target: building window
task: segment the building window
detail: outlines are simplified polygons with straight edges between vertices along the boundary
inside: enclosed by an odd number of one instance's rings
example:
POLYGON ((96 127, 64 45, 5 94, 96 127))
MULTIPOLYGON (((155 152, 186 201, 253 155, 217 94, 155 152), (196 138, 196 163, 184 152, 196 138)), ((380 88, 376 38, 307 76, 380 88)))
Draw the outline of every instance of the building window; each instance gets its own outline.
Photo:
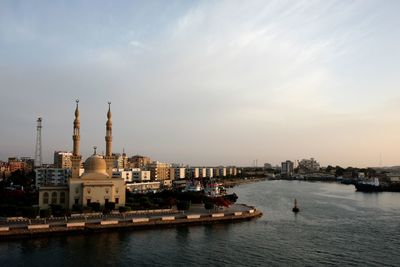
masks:
POLYGON ((65 192, 61 192, 60 195, 60 204, 65 204, 65 192))
POLYGON ((115 204, 119 204, 119 198, 115 198, 115 204))
POLYGON ((43 195, 43 204, 48 204, 49 202, 49 194, 46 192, 44 192, 43 195))
POLYGON ((87 205, 88 207, 91 203, 91 199, 87 199, 87 205))
POLYGON ((51 204, 57 204, 57 193, 55 192, 53 192, 51 196, 51 204))
POLYGON ((105 199, 105 204, 106 206, 109 202, 109 199, 105 199))
POLYGON ((75 200, 75 203, 73 204, 78 205, 79 203, 79 199, 77 197, 75 200))

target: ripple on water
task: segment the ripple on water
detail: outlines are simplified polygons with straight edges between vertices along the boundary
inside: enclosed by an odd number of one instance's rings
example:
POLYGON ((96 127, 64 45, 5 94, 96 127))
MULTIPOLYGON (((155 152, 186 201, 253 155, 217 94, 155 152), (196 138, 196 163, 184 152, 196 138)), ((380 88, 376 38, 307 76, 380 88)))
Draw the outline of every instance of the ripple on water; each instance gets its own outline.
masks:
POLYGON ((179 266, 319 266, 396 266, 400 261, 400 194, 361 194, 349 186, 333 184, 281 181, 266 181, 258 183, 242 185, 231 190, 238 194, 239 202, 254 205, 264 212, 264 216, 256 220, 224 225, 212 225, 114 233, 84 236, 59 237, 7 242, 0 243, 0 266, 25 266, 28 261, 30 266, 44 266, 56 264, 62 266, 179 266), (301 212, 296 216, 291 211, 294 197, 299 201, 301 212))

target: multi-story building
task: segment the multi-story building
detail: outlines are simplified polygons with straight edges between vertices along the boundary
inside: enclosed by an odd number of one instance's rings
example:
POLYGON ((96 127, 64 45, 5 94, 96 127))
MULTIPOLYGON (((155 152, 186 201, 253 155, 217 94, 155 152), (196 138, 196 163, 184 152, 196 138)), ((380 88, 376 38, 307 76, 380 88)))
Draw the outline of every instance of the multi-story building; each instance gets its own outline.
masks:
POLYGON ((71 159, 72 155, 72 152, 62 151, 55 151, 54 154, 54 167, 57 168, 67 168, 71 169, 72 167, 72 163, 71 159))
POLYGON ((230 177, 233 176, 237 176, 237 168, 233 166, 228 166, 230 167, 226 167, 226 175, 230 177))
POLYGON ((309 159, 302 159, 298 164, 299 172, 306 173, 315 172, 319 171, 320 167, 320 164, 313 158, 309 159))
POLYGON ((35 184, 37 188, 45 186, 60 186, 67 185, 69 177, 71 176, 71 171, 70 169, 62 168, 38 168, 35 170, 36 174, 36 179, 35 184))
POLYGON ((269 163, 265 163, 264 165, 264 169, 267 170, 268 169, 272 169, 273 168, 272 164, 269 163))
MULTIPOLYGON (((137 169, 113 169, 112 178, 120 178, 124 179, 125 182, 132 182, 133 177, 132 176, 132 171, 137 169)), ((138 170, 140 170, 139 168, 138 170)))
POLYGON ((4 162, 0 161, 0 180, 2 180, 10 175, 9 167, 7 163, 8 162, 4 162))
POLYGON ((149 182, 151 179, 151 172, 146 170, 139 170, 132 171, 133 182, 149 182))
POLYGON ((170 168, 170 179, 173 180, 185 179, 186 175, 186 168, 180 167, 170 168))
POLYGON ((113 170, 113 174, 112 177, 115 178, 122 178, 127 183, 150 181, 150 171, 142 170, 139 168, 135 168, 131 169, 119 169, 113 170))
POLYGON ((291 177, 293 174, 294 167, 294 163, 292 161, 288 160, 286 161, 281 163, 281 174, 282 176, 291 177))
POLYGON ((126 189, 127 189, 132 192, 137 193, 144 193, 152 191, 158 191, 161 187, 161 182, 159 181, 154 181, 152 182, 146 182, 134 183, 130 183, 126 184, 126 189))
POLYGON ((18 170, 25 171, 27 163, 25 162, 20 159, 15 157, 10 157, 12 158, 8 158, 8 164, 9 170, 11 173, 16 171, 18 170))
POLYGON ((148 165, 148 169, 150 170, 151 176, 151 180, 169 180, 170 178, 170 164, 168 163, 162 163, 157 161, 153 161, 152 163, 148 165))
POLYGON ((214 177, 226 177, 227 174, 226 169, 226 168, 222 166, 217 166, 219 167, 215 167, 214 170, 214 177))
POLYGON ((210 178, 214 177, 213 168, 206 168, 206 177, 210 178))
POLYGON ((199 178, 203 178, 207 177, 207 172, 205 167, 200 167, 198 168, 199 170, 199 178))
POLYGON ((129 167, 128 164, 128 158, 125 153, 119 154, 121 153, 113 153, 112 155, 114 158, 114 163, 113 168, 120 169, 124 169, 129 167))
POLYGON ((196 179, 200 177, 199 174, 199 168, 197 167, 189 167, 191 168, 186 168, 185 175, 186 178, 191 179, 196 179))
POLYGON ((137 155, 130 157, 128 161, 129 162, 132 168, 141 168, 145 167, 151 163, 150 158, 145 156, 137 155))

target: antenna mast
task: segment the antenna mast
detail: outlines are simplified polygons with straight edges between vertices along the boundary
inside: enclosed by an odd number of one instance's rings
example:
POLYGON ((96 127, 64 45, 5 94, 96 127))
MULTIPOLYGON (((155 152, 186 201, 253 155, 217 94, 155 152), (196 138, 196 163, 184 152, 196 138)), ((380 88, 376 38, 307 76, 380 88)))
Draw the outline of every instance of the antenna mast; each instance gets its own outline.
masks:
POLYGON ((37 120, 37 134, 36 138, 35 157, 35 167, 41 167, 42 165, 42 148, 41 135, 42 123, 42 119, 40 116, 37 120))

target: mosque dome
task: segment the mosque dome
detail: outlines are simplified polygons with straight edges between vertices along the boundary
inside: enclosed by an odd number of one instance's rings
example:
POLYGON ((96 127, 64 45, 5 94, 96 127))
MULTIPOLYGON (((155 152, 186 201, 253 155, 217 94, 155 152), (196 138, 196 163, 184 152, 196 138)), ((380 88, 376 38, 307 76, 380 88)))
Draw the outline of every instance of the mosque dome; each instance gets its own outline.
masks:
POLYGON ((106 163, 103 157, 99 155, 95 154, 88 158, 87 158, 84 164, 84 173, 82 177, 83 178, 89 179, 93 179, 100 178, 100 179, 108 177, 108 175, 106 171, 106 163))

